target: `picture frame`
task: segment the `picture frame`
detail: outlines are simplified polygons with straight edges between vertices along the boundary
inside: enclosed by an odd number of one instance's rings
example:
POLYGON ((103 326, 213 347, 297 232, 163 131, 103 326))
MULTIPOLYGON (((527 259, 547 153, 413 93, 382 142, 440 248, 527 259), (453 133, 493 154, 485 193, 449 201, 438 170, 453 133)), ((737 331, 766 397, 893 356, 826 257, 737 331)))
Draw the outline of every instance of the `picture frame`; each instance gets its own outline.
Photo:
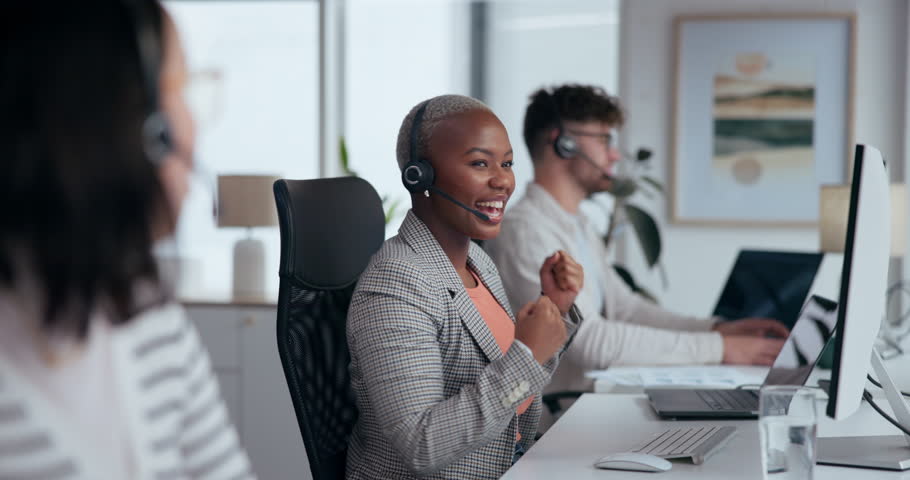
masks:
POLYGON ((670 223, 691 225, 811 227, 818 225, 820 184, 843 184, 849 180, 853 149, 853 119, 856 18, 854 13, 812 14, 705 16, 683 15, 674 19, 676 45, 669 204, 670 223))

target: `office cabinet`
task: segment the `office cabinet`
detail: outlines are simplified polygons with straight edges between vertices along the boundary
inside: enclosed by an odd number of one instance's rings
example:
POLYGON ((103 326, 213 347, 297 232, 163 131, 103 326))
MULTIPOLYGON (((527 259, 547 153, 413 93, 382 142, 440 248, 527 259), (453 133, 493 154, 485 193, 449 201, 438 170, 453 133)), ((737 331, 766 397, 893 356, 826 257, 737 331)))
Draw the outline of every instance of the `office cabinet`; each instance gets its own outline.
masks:
POLYGON ((276 340, 276 305, 264 303, 236 303, 228 301, 210 301, 184 300, 184 304, 190 319, 198 328, 203 343, 208 349, 228 410, 257 475, 262 479, 311 479, 308 462, 277 351, 276 340))

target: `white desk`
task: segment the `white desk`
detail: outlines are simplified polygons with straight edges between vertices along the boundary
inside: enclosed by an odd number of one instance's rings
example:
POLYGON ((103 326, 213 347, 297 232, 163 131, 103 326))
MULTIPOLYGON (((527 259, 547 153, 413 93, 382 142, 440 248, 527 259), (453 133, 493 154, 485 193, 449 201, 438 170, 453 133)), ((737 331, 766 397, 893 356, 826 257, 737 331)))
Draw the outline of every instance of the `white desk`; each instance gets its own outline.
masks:
MULTIPOLYGON (((683 421, 661 421, 651 409, 645 396, 641 394, 586 394, 579 399, 556 423, 502 478, 506 480, 525 479, 635 479, 650 478, 647 473, 597 469, 593 467, 594 461, 609 453, 626 451, 644 440, 650 435, 672 427, 711 424, 733 425, 738 427, 737 433, 718 453, 699 465, 674 460, 672 469, 659 478, 745 480, 762 478, 757 420, 683 421)), ((896 430, 880 417, 866 403, 852 418, 836 423, 824 416, 824 403, 820 402, 819 436, 897 434, 896 430)), ((892 472, 816 465, 816 478, 826 480, 884 479, 891 480, 910 480, 910 472, 892 472)))
MULTIPOLYGON (((630 379, 638 376, 633 374, 640 370, 671 370, 675 368, 690 369, 722 369, 735 371, 749 378, 754 378, 754 383, 761 384, 770 367, 762 366, 746 366, 734 365, 708 366, 692 365, 690 366, 656 367, 620 367, 614 370, 622 372, 630 379)), ((594 380, 593 393, 641 393, 644 389, 643 385, 635 381, 629 384, 617 383, 608 378, 599 377, 594 380)), ((666 385, 653 385, 654 387, 667 388, 698 388, 691 385, 670 386, 666 385)), ((706 388, 725 388, 720 386, 706 386, 706 388)), ((808 384, 815 385, 811 380, 808 384)))

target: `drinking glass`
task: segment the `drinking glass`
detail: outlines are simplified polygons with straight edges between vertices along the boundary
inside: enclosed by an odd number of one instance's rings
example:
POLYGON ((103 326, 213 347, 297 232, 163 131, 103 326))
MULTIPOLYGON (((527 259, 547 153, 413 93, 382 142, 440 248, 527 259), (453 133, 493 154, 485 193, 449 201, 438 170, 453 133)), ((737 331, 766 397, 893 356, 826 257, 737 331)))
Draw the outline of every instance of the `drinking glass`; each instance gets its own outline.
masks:
POLYGON ((760 394, 759 427, 763 473, 764 478, 768 480, 812 480, 816 457, 817 407, 816 390, 800 386, 768 386, 761 389, 760 394))

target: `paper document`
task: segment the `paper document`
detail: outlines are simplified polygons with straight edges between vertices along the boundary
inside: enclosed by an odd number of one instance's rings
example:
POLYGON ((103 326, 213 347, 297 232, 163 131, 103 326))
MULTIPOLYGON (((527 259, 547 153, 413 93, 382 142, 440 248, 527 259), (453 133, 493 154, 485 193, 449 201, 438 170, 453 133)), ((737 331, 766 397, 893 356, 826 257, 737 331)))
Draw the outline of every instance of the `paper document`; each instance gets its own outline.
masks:
POLYGON ((586 377, 598 380, 604 380, 617 385, 647 387, 676 386, 685 387, 734 388, 740 385, 761 385, 768 371, 767 367, 741 366, 669 366, 665 367, 614 367, 604 370, 586 371, 586 377))

